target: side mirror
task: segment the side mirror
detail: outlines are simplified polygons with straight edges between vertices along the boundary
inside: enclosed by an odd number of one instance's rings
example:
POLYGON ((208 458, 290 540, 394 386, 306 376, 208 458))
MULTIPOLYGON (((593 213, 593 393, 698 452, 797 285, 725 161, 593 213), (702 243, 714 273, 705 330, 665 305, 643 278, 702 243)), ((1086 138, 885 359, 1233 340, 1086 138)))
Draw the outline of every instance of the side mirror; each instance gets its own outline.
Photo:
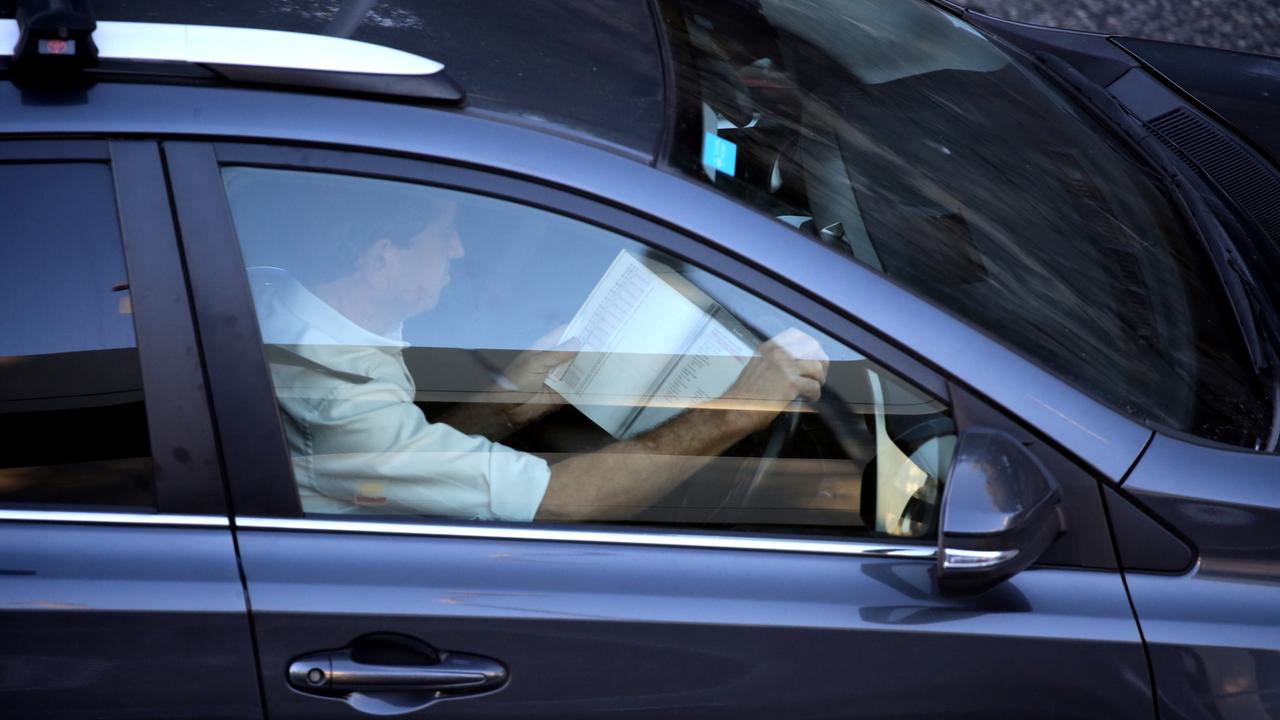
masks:
POLYGON ((944 486, 940 513, 938 565, 937 575, 940 589, 947 594, 974 594, 987 590, 1031 565, 1066 528, 1060 511, 1061 491, 1057 482, 1043 465, 1018 441, 1003 432, 985 429, 972 429, 962 435, 953 456, 944 486))

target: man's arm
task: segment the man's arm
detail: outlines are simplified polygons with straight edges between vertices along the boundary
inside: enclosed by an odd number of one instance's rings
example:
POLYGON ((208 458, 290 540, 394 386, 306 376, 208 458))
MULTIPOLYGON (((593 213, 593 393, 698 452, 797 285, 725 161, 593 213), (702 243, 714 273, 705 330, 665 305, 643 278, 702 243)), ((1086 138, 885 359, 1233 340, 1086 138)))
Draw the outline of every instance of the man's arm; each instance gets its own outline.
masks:
POLYGON ((829 362, 816 341, 797 330, 789 330, 764 343, 731 388, 719 399, 703 408, 695 408, 642 435, 613 444, 596 453, 570 458, 551 466, 551 480, 534 519, 566 521, 623 518, 652 503, 744 437, 766 427, 794 398, 818 399, 829 362))
POLYGON ((481 436, 498 443, 521 428, 557 408, 562 402, 558 395, 544 385, 547 376, 556 367, 572 360, 580 343, 575 339, 555 346, 555 341, 563 332, 562 326, 535 342, 533 349, 520 354, 504 372, 502 377, 505 387, 494 386, 487 394, 501 398, 501 404, 485 403, 463 403, 447 411, 437 420, 468 434, 481 436))
MULTIPOLYGON (((526 400, 514 402, 464 402, 450 408, 433 421, 448 425, 468 435, 478 435, 495 442, 500 442, 520 428, 554 408, 553 405, 526 400)), ((495 386, 486 394, 505 400, 512 392, 495 386)))

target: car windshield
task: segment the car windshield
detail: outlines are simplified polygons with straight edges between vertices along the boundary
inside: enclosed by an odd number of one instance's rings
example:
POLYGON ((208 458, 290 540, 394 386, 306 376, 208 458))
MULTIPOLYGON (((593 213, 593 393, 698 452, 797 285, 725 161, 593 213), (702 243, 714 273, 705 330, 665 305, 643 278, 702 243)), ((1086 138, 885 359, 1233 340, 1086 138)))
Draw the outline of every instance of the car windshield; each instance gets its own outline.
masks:
POLYGON ((1270 408, 1211 259, 1153 174, 1034 70, 975 29, 935 6, 913 0, 670 0, 661 4, 674 68, 677 105, 667 160, 672 166, 841 250, 955 313, 1100 399, 1152 425, 1236 445, 1257 448, 1269 432, 1270 408))

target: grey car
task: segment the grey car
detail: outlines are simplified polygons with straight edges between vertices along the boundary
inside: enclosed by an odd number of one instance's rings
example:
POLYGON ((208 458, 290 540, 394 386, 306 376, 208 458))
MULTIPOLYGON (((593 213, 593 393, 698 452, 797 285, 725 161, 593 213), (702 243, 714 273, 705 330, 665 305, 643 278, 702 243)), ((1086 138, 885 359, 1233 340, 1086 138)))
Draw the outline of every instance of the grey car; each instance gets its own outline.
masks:
POLYGON ((24 1, 0 31, 0 169, 0 713, 13 718, 590 718, 1280 718, 1280 415, 1277 393, 1280 208, 1279 59, 1012 24, 941 2, 849 0, 221 3, 216 6, 24 1))

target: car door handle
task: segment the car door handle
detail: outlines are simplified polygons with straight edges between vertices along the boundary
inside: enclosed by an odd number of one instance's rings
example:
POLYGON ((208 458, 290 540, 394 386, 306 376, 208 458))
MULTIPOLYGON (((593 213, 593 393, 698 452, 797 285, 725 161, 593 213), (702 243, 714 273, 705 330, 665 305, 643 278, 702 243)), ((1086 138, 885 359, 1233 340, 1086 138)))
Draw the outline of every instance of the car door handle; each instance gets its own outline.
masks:
POLYGON ((440 696, 477 693, 496 688, 506 682, 507 670, 502 664, 488 658, 468 654, 437 650, 408 638, 388 640, 389 636, 381 635, 371 642, 365 638, 348 648, 319 652, 293 660, 288 667, 288 682, 298 690, 315 694, 337 696, 355 693, 371 694, 383 692, 422 693, 440 696))
POLYGON ((295 661, 289 667, 290 683, 299 689, 312 691, 355 692, 375 692, 380 690, 479 691, 502 684, 507 671, 499 664, 485 659, 451 653, 441 664, 432 666, 371 665, 358 662, 343 653, 329 653, 309 656, 295 661))

